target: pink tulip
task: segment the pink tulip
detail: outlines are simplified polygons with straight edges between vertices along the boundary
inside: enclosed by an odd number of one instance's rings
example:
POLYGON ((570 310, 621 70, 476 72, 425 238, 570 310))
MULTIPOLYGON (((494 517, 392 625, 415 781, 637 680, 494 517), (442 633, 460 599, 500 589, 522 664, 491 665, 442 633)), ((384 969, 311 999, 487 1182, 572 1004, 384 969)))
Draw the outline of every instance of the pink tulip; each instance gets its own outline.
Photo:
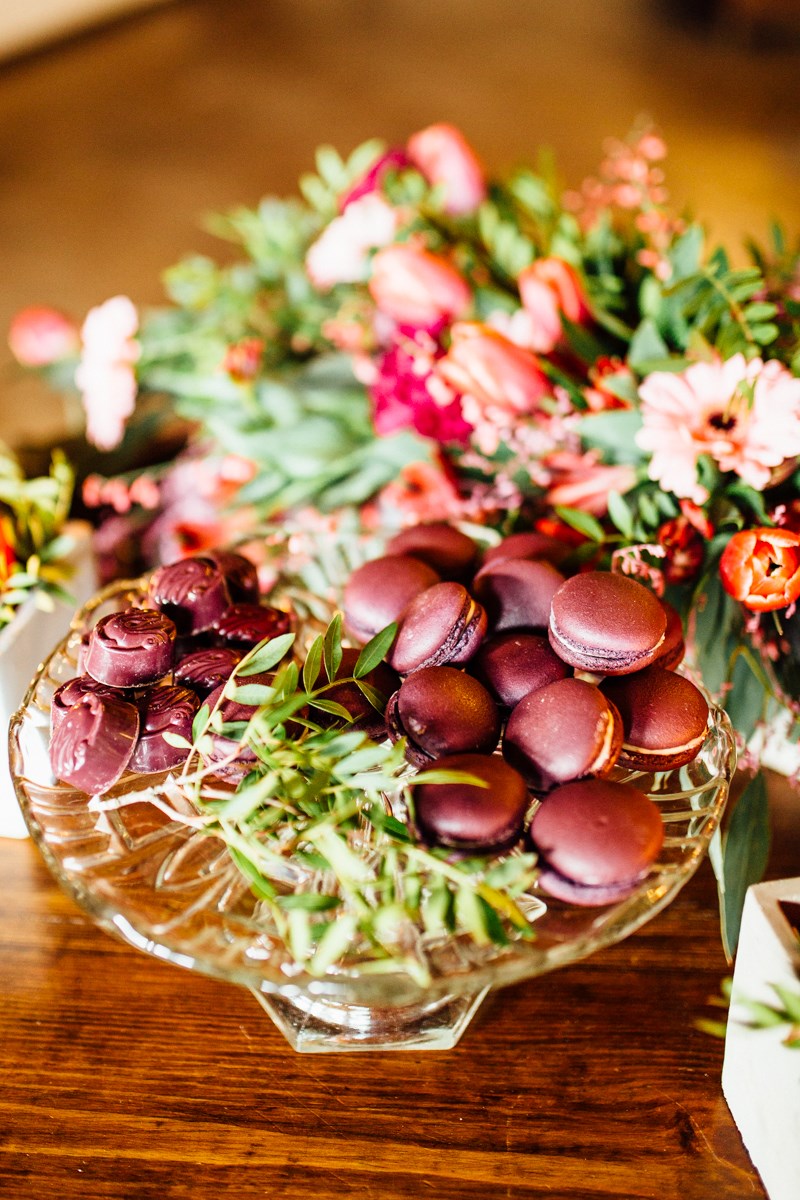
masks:
POLYGON ((400 324, 420 328, 430 328, 464 314, 471 304, 472 296, 469 286, 459 273, 446 260, 409 243, 389 245, 378 252, 373 259, 369 290, 379 310, 400 324))
POLYGON ((444 194, 444 210, 453 215, 467 215, 474 212, 486 198, 486 187, 483 169, 475 153, 460 131, 451 125, 442 123, 430 126, 412 135, 408 142, 407 149, 410 160, 431 185, 442 187, 444 194))
POLYGON ((528 350, 517 345, 497 331, 481 324, 461 323, 453 326, 451 346, 447 354, 437 365, 438 374, 456 391, 471 398, 479 408, 490 407, 517 413, 531 414, 549 389, 548 381, 538 364, 536 357, 528 350))
POLYGON ((79 332, 76 324, 61 312, 52 308, 41 306, 32 306, 20 310, 11 321, 8 337, 9 345, 15 358, 22 366, 34 368, 47 366, 70 357, 76 353, 80 344, 79 332))
POLYGON ((518 279, 519 290, 523 305, 530 318, 530 340, 532 348, 541 353, 548 353, 555 348, 562 336, 562 315, 575 324, 584 324, 590 314, 582 285, 575 269, 563 259, 551 257, 536 260, 522 271, 518 279))

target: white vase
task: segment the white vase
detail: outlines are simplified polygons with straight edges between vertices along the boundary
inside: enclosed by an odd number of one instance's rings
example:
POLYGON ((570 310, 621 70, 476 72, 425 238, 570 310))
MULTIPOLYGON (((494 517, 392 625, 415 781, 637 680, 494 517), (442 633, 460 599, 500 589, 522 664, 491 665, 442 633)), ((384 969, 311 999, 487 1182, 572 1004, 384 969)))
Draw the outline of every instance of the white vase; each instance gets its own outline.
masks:
POLYGON ((96 564, 92 550, 91 529, 87 522, 69 522, 64 531, 74 540, 74 547, 67 560, 73 566, 73 573, 65 585, 74 598, 75 606, 57 602, 52 612, 38 608, 34 596, 20 606, 14 618, 0 633, 0 780, 0 837, 27 837, 27 830, 17 803, 9 768, 7 731, 12 716, 19 706, 32 679, 39 666, 67 631, 74 607, 82 605, 97 588, 96 564))

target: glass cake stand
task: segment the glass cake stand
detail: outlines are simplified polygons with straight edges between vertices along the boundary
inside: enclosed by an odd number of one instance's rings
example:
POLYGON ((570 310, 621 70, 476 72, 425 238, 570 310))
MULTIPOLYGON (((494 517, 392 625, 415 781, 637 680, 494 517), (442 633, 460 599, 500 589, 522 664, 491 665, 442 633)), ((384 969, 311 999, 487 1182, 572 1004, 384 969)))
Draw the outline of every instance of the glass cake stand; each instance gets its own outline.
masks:
MULTIPOLYGON (((661 857, 629 898, 601 908, 582 908, 551 900, 535 886, 519 903, 536 930, 534 940, 478 946, 468 935, 421 938, 430 980, 424 984, 401 969, 382 974, 346 960, 315 978, 292 960, 222 842, 172 819, 153 804, 142 800, 112 811, 98 812, 85 794, 54 780, 48 759, 50 706, 55 687, 77 673, 77 656, 82 636, 102 616, 129 603, 140 583, 112 584, 79 611, 66 636, 40 668, 10 726, 10 761, 18 799, 32 836, 57 881, 101 927, 148 954, 250 989, 295 1050, 306 1052, 405 1049, 446 1049, 455 1045, 488 991, 565 966, 625 938, 671 902, 701 862, 724 808, 735 763, 734 741, 726 714, 713 707, 706 741, 694 762, 673 772, 646 775, 619 771, 616 778, 633 780, 657 802, 666 827, 661 857)), ((169 782, 162 776, 124 776, 108 795, 112 797, 169 782)), ((314 623, 305 610, 309 633, 314 623)))

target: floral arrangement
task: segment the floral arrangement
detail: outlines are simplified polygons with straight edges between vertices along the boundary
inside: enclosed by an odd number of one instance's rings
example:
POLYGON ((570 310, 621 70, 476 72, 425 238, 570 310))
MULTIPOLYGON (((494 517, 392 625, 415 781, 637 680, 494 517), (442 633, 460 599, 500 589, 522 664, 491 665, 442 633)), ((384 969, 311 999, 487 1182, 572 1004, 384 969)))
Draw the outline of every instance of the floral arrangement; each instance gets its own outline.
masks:
MULTIPOLYGON (((120 295, 92 310, 81 327, 52 309, 25 310, 11 327, 11 346, 20 362, 64 376, 69 367, 85 405, 88 439, 103 451, 134 435, 141 411, 191 422, 189 449, 177 461, 136 476, 87 479, 83 497, 109 515, 107 545, 131 527, 151 557, 164 559, 271 520, 352 537, 352 513, 366 531, 436 518, 512 530, 534 526, 569 538, 586 561, 636 575, 680 610, 695 669, 730 714, 744 749, 777 711, 800 712, 800 491, 800 254, 776 224, 768 246, 749 245, 741 262, 707 245, 703 227, 671 211, 665 185, 663 140, 649 128, 608 144, 598 175, 574 190, 563 189, 547 156, 498 180, 488 178, 475 152, 454 127, 435 124, 396 148, 369 141, 344 160, 328 146, 317 152, 317 173, 300 180, 301 199, 265 201, 213 219, 212 228, 237 248, 232 263, 194 256, 165 273, 169 307, 145 314, 120 295)), ((758 773, 742 795, 715 855, 727 942, 734 946, 744 891, 764 870, 768 845, 765 791, 758 773)), ((750 750, 744 765, 759 766, 750 750)))
POLYGON ((62 531, 69 513, 73 488, 73 471, 61 453, 54 453, 49 475, 27 480, 17 458, 0 443, 0 631, 12 622, 20 606, 33 597, 40 608, 52 609, 56 599, 71 599, 63 586, 70 572, 63 560, 72 547, 71 537, 62 531))

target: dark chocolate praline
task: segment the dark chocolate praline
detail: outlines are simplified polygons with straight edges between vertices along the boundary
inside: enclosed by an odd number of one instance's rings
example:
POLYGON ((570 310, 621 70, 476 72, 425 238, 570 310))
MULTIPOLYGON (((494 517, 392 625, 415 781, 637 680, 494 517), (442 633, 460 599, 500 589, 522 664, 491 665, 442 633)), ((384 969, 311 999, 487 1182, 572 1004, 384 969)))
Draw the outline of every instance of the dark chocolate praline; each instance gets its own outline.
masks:
POLYGON ((359 643, 365 643, 389 625, 399 620, 412 601, 426 589, 439 582, 440 576, 429 565, 414 557, 404 555, 380 556, 364 564, 351 574, 344 588, 343 605, 345 629, 359 643))
POLYGON ((268 605, 244 604, 231 605, 214 623, 214 635, 223 644, 249 649, 262 641, 287 633, 291 626, 291 619, 288 613, 268 605))
POLYGON ((225 579, 232 603, 257 603, 260 593, 257 569, 254 563, 243 555, 233 551, 214 549, 204 555, 220 569, 225 579))
POLYGON ((423 839, 432 844, 464 851, 487 853, 505 851, 519 841, 530 797, 524 780, 520 774, 496 755, 461 754, 442 757, 431 764, 431 769, 463 772, 483 780, 487 787, 468 783, 420 783, 411 785, 415 825, 423 839))
POLYGON ((491 753, 497 745, 500 733, 500 714, 494 699, 478 680, 453 667, 442 666, 424 668, 409 675, 390 699, 386 715, 392 739, 407 738, 406 758, 415 765, 422 766, 443 755, 459 753, 491 753))
POLYGON ((195 693, 185 687, 170 685, 153 689, 139 702, 140 720, 139 735, 129 764, 131 770, 143 773, 167 770, 186 760, 188 749, 171 745, 162 736, 166 732, 175 734, 192 743, 192 724, 200 702, 195 693))
POLYGON ((532 819, 529 832, 530 841, 541 861, 539 884, 547 893, 568 903, 584 905, 603 905, 617 901, 631 894, 639 885, 657 858, 663 844, 664 827, 657 805, 632 784, 592 779, 569 783, 555 789, 543 802, 532 819))
POLYGON ((225 577, 220 567, 210 558, 195 556, 160 567, 151 576, 148 593, 154 605, 172 619, 180 635, 201 633, 211 628, 232 602, 225 577))
POLYGON ((401 618, 395 640, 387 656, 387 662, 403 676, 422 667, 464 663, 474 656, 485 636, 487 628, 487 617, 484 609, 463 586, 455 582, 441 582, 427 589, 413 600, 401 618))
POLYGON ((487 610, 490 626, 493 632, 522 628, 535 629, 548 629, 551 601, 556 591, 564 581, 564 576, 549 562, 532 559, 514 558, 490 563, 480 570, 473 581, 472 590, 487 610))
POLYGON ((487 639, 469 665, 470 673, 476 676, 505 708, 512 709, 530 692, 570 675, 572 670, 554 653, 546 635, 524 630, 514 630, 501 633, 487 639))
POLYGON ((89 693, 93 693, 105 698, 126 699, 125 695, 120 695, 119 690, 98 682, 87 674, 83 674, 66 681, 57 688, 53 695, 50 708, 51 726, 51 735, 55 733, 63 718, 72 706, 89 693))
POLYGON ((442 579, 465 581, 470 577, 478 561, 479 548, 471 538, 453 526, 443 522, 431 522, 412 526, 395 535, 387 544, 385 553, 389 555, 407 555, 420 559, 436 570, 442 579))
POLYGON ((597 674, 623 674, 643 668, 655 660, 663 646, 667 621, 665 610, 656 596, 637 580, 619 573, 606 571, 588 571, 568 578, 556 591, 551 602, 549 636, 555 652, 576 669, 597 674))
POLYGON ((151 609, 130 608, 104 617, 91 630, 85 661, 86 672, 99 682, 121 688, 131 688, 154 682, 171 672, 174 659, 175 625, 164 613, 151 609))
POLYGON ((242 658, 242 651, 232 647, 206 647, 187 654, 177 662, 174 671, 174 679, 177 684, 191 688, 198 696, 205 697, 226 681, 242 658))
POLYGON ((140 719, 137 707, 126 700, 88 692, 67 710, 50 742, 51 767, 56 778, 90 795, 97 795, 108 791, 123 775, 131 759, 138 734, 140 719))

